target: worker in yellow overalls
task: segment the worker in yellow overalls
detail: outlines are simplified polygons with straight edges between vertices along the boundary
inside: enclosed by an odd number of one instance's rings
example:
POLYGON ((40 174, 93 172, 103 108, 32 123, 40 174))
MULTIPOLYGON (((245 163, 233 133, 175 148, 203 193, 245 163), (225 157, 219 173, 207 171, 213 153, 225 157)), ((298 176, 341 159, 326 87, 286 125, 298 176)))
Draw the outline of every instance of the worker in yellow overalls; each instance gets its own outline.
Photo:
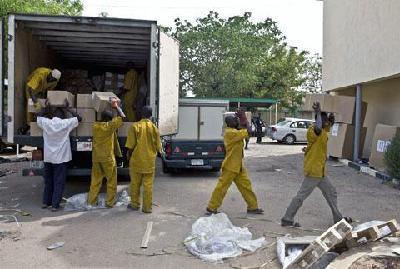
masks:
POLYGON ((144 189, 143 194, 143 202, 142 211, 145 213, 152 213, 152 193, 155 170, 155 162, 157 153, 162 153, 162 149, 159 132, 157 128, 151 121, 152 113, 152 108, 148 106, 143 107, 141 114, 143 118, 138 122, 133 123, 128 133, 126 144, 128 151, 127 156, 129 161, 129 165, 131 181, 130 187, 131 195, 131 203, 128 207, 128 209, 135 210, 139 210, 140 206, 140 191, 142 184, 144 189))
POLYGON ((122 91, 123 108, 129 122, 133 122, 137 121, 136 110, 136 101, 138 93, 139 82, 139 78, 138 74, 133 68, 133 64, 132 62, 128 62, 127 66, 129 70, 128 71, 125 75, 124 81, 124 85, 122 91))
MULTIPOLYGON (((57 84, 61 77, 61 72, 56 69, 51 69, 43 67, 39 67, 32 72, 27 78, 26 91, 26 105, 29 98, 31 98, 37 111, 40 111, 41 107, 37 99, 40 98, 47 98, 47 91, 54 90, 57 84)), ((27 113, 27 124, 33 120, 33 114, 28 112, 27 113)))
POLYGON ((328 153, 327 154, 328 136, 330 128, 335 122, 333 113, 328 116, 326 112, 321 112, 320 102, 313 103, 313 107, 315 114, 316 123, 307 130, 307 146, 305 150, 304 163, 304 179, 299 190, 296 195, 292 200, 281 220, 281 226, 289 226, 300 227, 299 223, 294 221, 294 218, 303 203, 313 191, 316 187, 320 189, 328 204, 331 209, 334 223, 338 222, 344 218, 347 222, 352 222, 351 217, 343 217, 337 205, 337 192, 335 188, 327 177, 326 168, 325 170, 328 153))
POLYGON ((237 113, 237 116, 228 115, 225 119, 227 126, 224 133, 224 142, 226 153, 226 155, 222 165, 222 172, 218 182, 213 192, 207 208, 207 215, 218 213, 218 209, 221 205, 224 198, 233 181, 236 185, 247 204, 247 212, 253 214, 263 214, 264 211, 258 207, 258 203, 245 167, 243 163, 243 156, 244 140, 248 137, 248 124, 244 114, 245 113, 237 113), (243 129, 239 129, 239 121, 247 127, 243 129))
MULTIPOLYGON (((115 204, 117 191, 117 169, 115 156, 122 157, 121 150, 118 141, 116 132, 118 128, 122 126, 122 118, 118 109, 119 116, 113 118, 111 110, 102 112, 102 121, 94 123, 92 128, 93 134, 92 164, 91 183, 88 198, 88 204, 94 206, 96 205, 99 192, 101 188, 103 178, 107 178, 107 191, 106 206, 110 208, 115 204)), ((113 101, 113 108, 118 105, 113 101)))

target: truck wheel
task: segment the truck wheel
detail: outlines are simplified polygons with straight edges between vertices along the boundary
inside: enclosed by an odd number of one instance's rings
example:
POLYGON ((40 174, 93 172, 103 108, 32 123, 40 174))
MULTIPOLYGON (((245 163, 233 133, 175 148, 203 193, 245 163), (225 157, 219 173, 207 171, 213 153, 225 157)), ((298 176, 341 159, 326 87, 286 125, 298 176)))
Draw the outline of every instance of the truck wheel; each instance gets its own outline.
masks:
POLYGON ((284 143, 289 145, 293 145, 295 143, 296 139, 297 138, 293 135, 290 134, 286 136, 285 137, 283 140, 284 143))

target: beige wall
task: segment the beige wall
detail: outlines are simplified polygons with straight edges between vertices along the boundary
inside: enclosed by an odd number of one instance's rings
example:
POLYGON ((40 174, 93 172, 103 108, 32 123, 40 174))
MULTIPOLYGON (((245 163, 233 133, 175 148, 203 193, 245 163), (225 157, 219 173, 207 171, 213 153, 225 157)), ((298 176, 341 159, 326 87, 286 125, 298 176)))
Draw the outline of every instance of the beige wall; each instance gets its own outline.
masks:
POLYGON ((394 76, 400 73, 400 0, 324 0, 323 47, 323 89, 327 91, 377 79, 394 76))
MULTIPOLYGON (((364 127, 367 127, 367 133, 364 146, 363 154, 363 158, 369 158, 371 151, 372 140, 376 125, 380 123, 389 125, 400 126, 400 77, 383 81, 368 83, 362 85, 362 96, 363 101, 368 103, 367 114, 364 123, 364 127)), ((335 91, 333 94, 354 96, 355 92, 354 86, 335 91)))

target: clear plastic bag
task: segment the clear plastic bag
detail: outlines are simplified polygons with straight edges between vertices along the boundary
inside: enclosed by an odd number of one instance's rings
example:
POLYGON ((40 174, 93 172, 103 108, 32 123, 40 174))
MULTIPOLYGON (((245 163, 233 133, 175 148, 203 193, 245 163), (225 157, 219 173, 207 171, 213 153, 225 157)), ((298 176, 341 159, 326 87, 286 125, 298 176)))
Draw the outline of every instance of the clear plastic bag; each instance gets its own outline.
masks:
MULTIPOLYGON (((67 199, 64 208, 65 211, 81 211, 97 209, 102 209, 106 208, 105 202, 106 200, 106 194, 104 193, 100 193, 98 197, 98 201, 96 206, 92 206, 87 204, 87 199, 88 193, 80 193, 75 195, 74 195, 67 199)), ((117 200, 115 204, 116 207, 127 205, 130 203, 130 198, 126 190, 123 190, 123 191, 117 194, 117 200)))
POLYGON ((238 256, 242 254, 242 249, 253 252, 265 244, 265 238, 263 237, 252 241, 252 235, 248 228, 242 228, 234 226, 225 213, 220 213, 207 217, 200 217, 192 226, 192 231, 190 236, 185 239, 184 243, 189 252, 203 260, 213 262, 221 261, 225 258, 238 256))

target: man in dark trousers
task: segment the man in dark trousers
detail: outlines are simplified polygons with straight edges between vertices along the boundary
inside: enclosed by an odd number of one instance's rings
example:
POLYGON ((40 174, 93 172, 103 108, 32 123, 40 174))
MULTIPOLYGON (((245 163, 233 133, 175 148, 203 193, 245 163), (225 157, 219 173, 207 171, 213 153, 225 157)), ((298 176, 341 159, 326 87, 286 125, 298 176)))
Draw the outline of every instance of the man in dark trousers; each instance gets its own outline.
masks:
POLYGON ((261 118, 261 113, 258 113, 258 116, 253 119, 253 123, 255 127, 255 133, 257 138, 256 143, 260 144, 262 141, 263 131, 262 133, 262 128, 266 126, 265 125, 261 118))
POLYGON ((65 108, 55 107, 51 107, 50 103, 46 100, 46 108, 43 109, 38 113, 37 122, 38 127, 43 130, 44 152, 44 177, 45 183, 42 208, 50 208, 53 212, 59 210, 65 184, 67 173, 67 168, 68 162, 72 160, 72 156, 69 133, 78 126, 78 124, 82 119, 75 111, 69 108, 67 99, 65 102, 65 108), (73 115, 73 117, 66 119, 65 112, 65 110, 73 115), (50 118, 44 117, 47 111, 50 111, 50 118))
MULTIPOLYGON (((320 105, 317 101, 313 106, 315 113, 315 124, 308 129, 307 134, 307 146, 305 150, 304 163, 304 179, 300 188, 296 196, 292 200, 281 221, 281 226, 291 226, 300 227, 299 223, 294 222, 294 217, 306 198, 311 194, 316 187, 320 189, 328 204, 332 212, 334 224, 335 223, 339 222, 343 217, 338 208, 337 203, 337 192, 335 188, 328 179, 326 173, 327 147, 329 130, 334 123, 334 118, 333 114, 327 115, 327 113, 321 111, 320 105)), ((345 221, 352 222, 351 218, 346 217, 345 221)))

